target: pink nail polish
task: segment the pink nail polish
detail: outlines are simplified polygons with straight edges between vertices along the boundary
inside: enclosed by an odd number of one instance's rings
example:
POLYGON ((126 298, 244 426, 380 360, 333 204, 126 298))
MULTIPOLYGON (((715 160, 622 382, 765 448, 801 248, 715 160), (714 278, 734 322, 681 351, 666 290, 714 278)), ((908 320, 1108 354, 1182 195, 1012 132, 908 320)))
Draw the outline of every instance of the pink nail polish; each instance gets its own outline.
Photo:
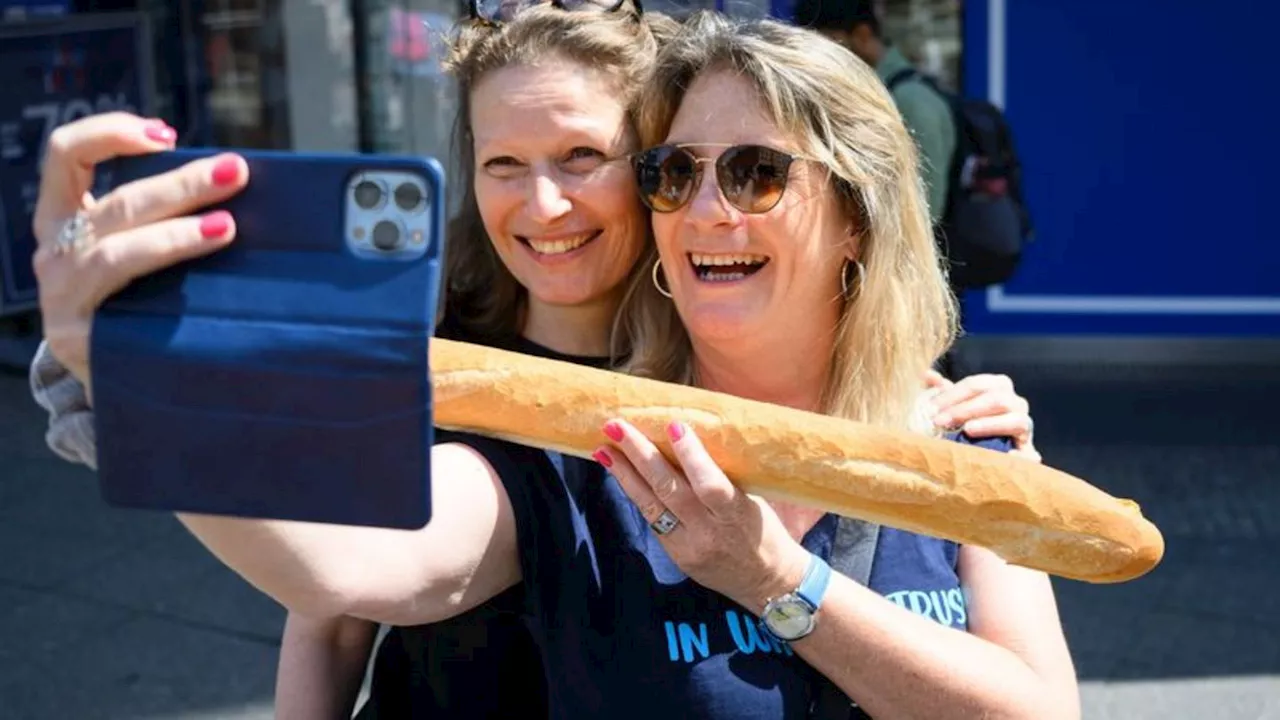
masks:
POLYGON ((679 441, 684 436, 685 430, 683 425, 678 422, 673 422, 668 424, 667 429, 668 436, 673 443, 679 441))
POLYGON ((613 421, 608 421, 603 428, 605 435, 615 442, 619 442, 622 441, 624 434, 622 427, 617 423, 613 421))
POLYGON ((152 141, 167 144, 171 144, 176 140, 177 132, 162 121, 157 120, 147 125, 144 130, 144 134, 152 141))
POLYGON ((606 468, 611 468, 613 464, 611 456, 603 449, 598 449, 593 454, 593 458, 601 465, 606 468))
POLYGON ((233 157, 229 157, 221 160, 216 163, 213 169, 211 179, 215 186, 224 187, 235 183, 240 174, 240 168, 237 159, 233 157))
POLYGON ((231 217, 229 213, 225 211, 217 211, 204 216, 201 220, 199 226, 199 230, 202 237, 206 239, 219 239, 225 236, 231 226, 231 217))

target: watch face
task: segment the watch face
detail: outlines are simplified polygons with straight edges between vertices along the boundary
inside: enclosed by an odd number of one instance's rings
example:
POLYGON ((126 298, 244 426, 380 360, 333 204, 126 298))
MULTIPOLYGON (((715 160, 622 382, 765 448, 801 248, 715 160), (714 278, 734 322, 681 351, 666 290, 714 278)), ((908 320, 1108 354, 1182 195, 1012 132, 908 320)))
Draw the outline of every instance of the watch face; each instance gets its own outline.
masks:
POLYGON ((808 605, 799 599, 792 596, 788 596, 779 599, 767 608, 763 618, 770 631, 779 638, 785 640, 794 640, 805 636, 811 631, 814 623, 814 616, 808 605))

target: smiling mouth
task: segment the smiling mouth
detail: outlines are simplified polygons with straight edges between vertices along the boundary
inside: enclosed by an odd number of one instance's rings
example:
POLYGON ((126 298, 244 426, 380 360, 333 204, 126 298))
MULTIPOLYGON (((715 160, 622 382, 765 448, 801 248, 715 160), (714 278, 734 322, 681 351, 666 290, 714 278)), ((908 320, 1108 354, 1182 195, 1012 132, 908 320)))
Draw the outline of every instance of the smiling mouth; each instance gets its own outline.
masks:
POLYGON ((536 239, 517 235, 516 239, 527 246, 540 255, 558 255, 571 252, 595 240, 602 235, 603 230, 596 230, 569 237, 564 237, 553 240, 536 239))
POLYGON ((744 279, 760 271, 770 260, 769 256, 742 253, 724 254, 689 253, 688 258, 698 279, 705 282, 731 282, 744 279))

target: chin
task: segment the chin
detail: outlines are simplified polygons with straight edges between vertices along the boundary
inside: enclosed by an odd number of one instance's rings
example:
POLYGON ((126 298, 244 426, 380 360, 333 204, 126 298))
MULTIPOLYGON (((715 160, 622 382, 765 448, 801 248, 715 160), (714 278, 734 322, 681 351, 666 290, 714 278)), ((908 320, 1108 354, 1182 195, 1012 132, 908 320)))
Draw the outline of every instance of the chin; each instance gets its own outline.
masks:
POLYGON ((758 314, 740 306, 716 305, 696 307, 682 319, 693 342, 724 343, 747 339, 758 334, 761 328, 758 314))

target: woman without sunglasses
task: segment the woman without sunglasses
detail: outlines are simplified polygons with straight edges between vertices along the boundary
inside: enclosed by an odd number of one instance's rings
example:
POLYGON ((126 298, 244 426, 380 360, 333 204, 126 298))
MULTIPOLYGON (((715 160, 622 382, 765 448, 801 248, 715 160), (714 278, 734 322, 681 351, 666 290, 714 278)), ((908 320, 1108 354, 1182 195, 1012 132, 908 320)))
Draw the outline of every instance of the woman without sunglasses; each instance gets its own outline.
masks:
MULTIPOLYGON (((586 355, 602 355, 611 314, 595 312, 618 290, 625 272, 610 273, 606 267, 632 265, 644 242, 644 222, 633 222, 635 185, 629 173, 614 174, 610 160, 634 150, 626 97, 615 92, 632 66, 627 53, 601 57, 601 38, 625 38, 634 46, 636 27, 600 18, 533 12, 494 28, 458 55, 454 68, 467 89, 476 203, 467 205, 489 236, 461 246, 501 256, 508 271, 488 286, 462 274, 450 295, 451 306, 462 297, 466 329, 477 337, 500 337, 505 326, 537 348, 586 355), (524 290, 510 309, 477 298, 475 289, 492 286, 501 299, 501 281, 524 290), (576 330, 559 334, 555 318, 576 330), (519 122, 502 124, 517 109, 519 122)), ((280 688, 281 702, 316 717, 342 711, 331 705, 324 714, 301 709, 317 696, 333 695, 334 669, 356 683, 369 647, 366 635, 336 632, 342 612, 400 625, 442 620, 479 604, 518 581, 520 567, 468 575, 468 556, 442 559, 428 549, 461 544, 514 552, 512 504, 504 482, 519 482, 525 471, 510 468, 521 449, 470 437, 436 447, 434 466, 460 481, 437 486, 470 522, 456 522, 408 537, 348 528, 292 528, 283 523, 251 523, 183 517, 193 530, 248 578, 294 610, 289 623, 309 630, 286 636, 280 688), (361 575, 389 582, 351 588, 349 571, 367 551, 377 561, 361 575), (282 541, 319 552, 291 558, 282 541), (334 638, 357 637, 344 656, 334 638), (407 612, 397 599, 427 612, 407 612)), ((243 164, 233 157, 197 163, 174 174, 99 200, 87 211, 102 239, 74 253, 57 253, 44 241, 39 261, 49 346, 80 377, 88 377, 84 353, 90 308, 132 276, 220 247, 231 240, 235 228, 196 218, 167 220, 238 191, 248 180, 243 164), (109 209, 127 203, 140 209, 137 227, 111 226, 109 209), (194 197, 171 192, 179 187, 195 188, 194 197)), ((172 138, 162 125, 122 116, 101 116, 62 128, 51 150, 39 211, 45 229, 75 210, 81 178, 66 170, 126 152, 150 152, 167 147, 172 138)), ((1024 435, 1028 421, 1010 385, 973 377, 942 392, 953 419, 969 422, 972 433, 1024 435)), ((492 667, 468 665, 478 682, 519 700, 526 698, 492 667)), ((59 370, 47 351, 37 359, 37 379, 59 370)), ((403 634, 429 643, 448 626, 439 621, 428 631, 403 634)), ((542 675, 532 667, 519 669, 523 679, 542 675)), ((645 261, 633 275, 648 276, 651 264, 645 261)), ((451 257, 451 269, 465 271, 468 265, 451 257)))

